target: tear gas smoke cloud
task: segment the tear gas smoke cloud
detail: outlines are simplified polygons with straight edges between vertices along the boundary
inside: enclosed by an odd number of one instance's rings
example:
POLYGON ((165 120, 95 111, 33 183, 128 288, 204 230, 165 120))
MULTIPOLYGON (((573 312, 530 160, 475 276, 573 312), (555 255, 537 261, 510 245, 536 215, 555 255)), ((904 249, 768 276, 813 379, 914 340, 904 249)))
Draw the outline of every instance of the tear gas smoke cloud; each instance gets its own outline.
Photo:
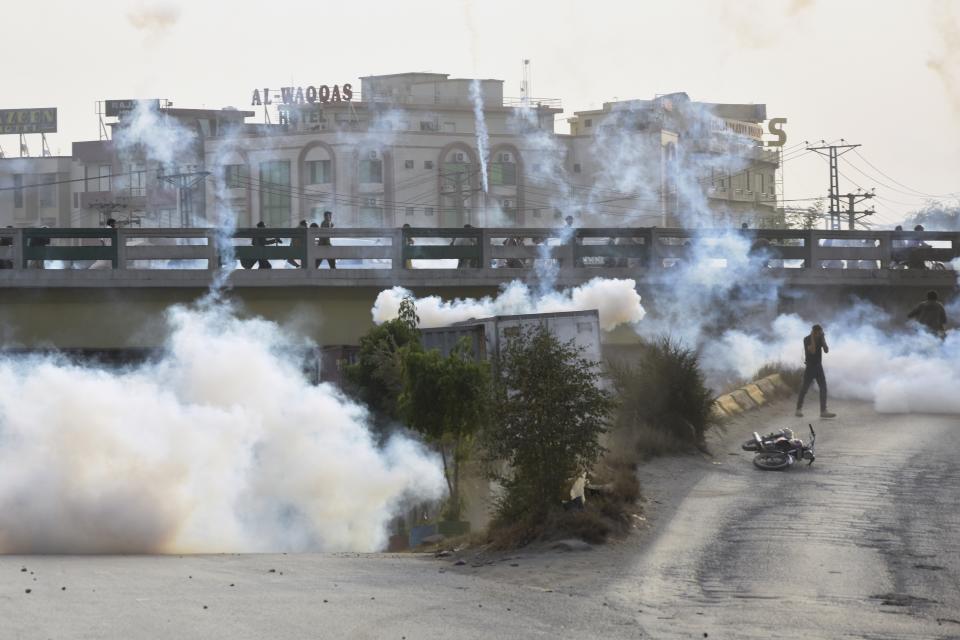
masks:
MULTIPOLYGON (((132 112, 125 120, 125 126, 118 130, 114 138, 115 149, 123 164, 159 163, 167 173, 178 173, 185 164, 189 165, 193 159, 213 175, 212 186, 215 198, 214 219, 193 222, 201 225, 213 223, 213 227, 216 231, 214 238, 223 266, 217 273, 212 288, 216 290, 224 286, 229 275, 235 266, 233 238, 237 217, 232 205, 229 190, 224 177, 224 168, 228 163, 245 164, 238 152, 237 130, 221 127, 219 144, 213 146, 214 156, 205 159, 199 158, 199 148, 195 133, 175 119, 157 111, 149 101, 139 101, 132 112)), ((117 186, 123 189, 130 176, 119 176, 117 186)), ((178 268, 175 263, 167 268, 178 268)))
POLYGON ((370 151, 381 153, 388 150, 395 144, 399 133, 405 130, 405 120, 410 117, 403 109, 386 103, 380 110, 374 112, 366 129, 362 130, 339 130, 336 137, 338 143, 354 146, 356 151, 363 158, 370 151))
MULTIPOLYGON (((792 314, 779 316, 767 331, 729 331, 718 342, 705 346, 702 361, 713 370, 733 370, 742 377, 749 376, 765 363, 777 361, 802 367, 802 338, 808 334, 814 321, 824 325, 830 350, 824 359, 830 397, 870 401, 877 411, 887 413, 960 413, 960 332, 952 329, 944 342, 915 325, 897 331, 883 325, 888 320, 880 310, 863 304, 833 318, 810 320, 792 314)), ((817 391, 813 391, 809 401, 816 403, 817 391)))
MULTIPOLYGON (((500 315, 543 313, 597 309, 601 327, 607 332, 622 324, 638 323, 645 315, 633 280, 596 278, 581 286, 558 292, 551 292, 543 295, 533 292, 525 285, 518 281, 511 282, 494 298, 443 300, 437 296, 416 299, 415 304, 421 327, 427 328, 448 326, 457 322, 500 315)), ((411 292, 401 287, 395 287, 379 293, 372 309, 373 321, 379 324, 397 317, 400 304, 405 297, 413 297, 411 292)))
POLYGON ((143 5, 133 10, 129 11, 126 15, 128 22, 136 29, 155 37, 163 35, 179 21, 180 9, 176 5, 162 3, 149 6, 143 5))
MULTIPOLYGON (((522 152, 524 156, 524 168, 528 185, 540 185, 544 188, 546 203, 550 210, 557 211, 564 217, 580 212, 581 202, 576 198, 565 167, 566 149, 552 133, 539 126, 539 114, 526 103, 523 107, 514 110, 507 122, 509 130, 522 139, 522 152)), ((557 263, 551 259, 551 245, 545 242, 539 246, 539 259, 535 261, 534 268, 538 282, 538 295, 545 296, 552 290, 558 271, 557 263)), ((562 223, 558 226, 560 243, 567 243, 572 236, 574 229, 562 223)))
POLYGON ((737 48, 760 49, 772 47, 778 43, 781 33, 790 28, 796 28, 796 21, 816 4, 814 0, 747 0, 745 1, 716 4, 720 19, 730 34, 734 36, 737 48))
POLYGON ((0 363, 0 442, 0 553, 147 553, 375 550, 384 547, 387 523, 407 499, 429 500, 443 496, 445 486, 437 460, 413 441, 398 435, 379 449, 365 425, 365 412, 327 385, 311 386, 301 374, 296 353, 301 344, 265 320, 238 320, 228 308, 173 308, 167 313, 172 336, 160 361, 120 372, 82 368, 54 359, 3 359, 0 363))
POLYGON ((748 313, 760 314, 775 308, 778 301, 780 281, 770 276, 764 265, 767 259, 762 252, 751 251, 752 241, 750 236, 735 230, 716 237, 692 237, 688 246, 688 257, 671 267, 666 275, 670 285, 660 289, 661 294, 646 301, 652 313, 637 328, 638 334, 649 340, 666 333, 690 346, 702 344, 708 335, 717 335, 727 328, 745 322, 748 313))
POLYGON ((960 117, 960 13, 956 9, 956 5, 942 0, 935 4, 933 21, 942 41, 942 50, 934 57, 928 61, 928 67, 935 72, 942 82, 949 101, 955 113, 960 117))
POLYGON ((115 149, 122 158, 142 158, 147 161, 159 163, 167 172, 175 173, 180 165, 188 163, 190 158, 194 156, 194 147, 197 143, 196 134, 190 131, 171 118, 154 108, 149 101, 139 101, 132 112, 124 119, 124 126, 118 129, 113 139, 115 149))

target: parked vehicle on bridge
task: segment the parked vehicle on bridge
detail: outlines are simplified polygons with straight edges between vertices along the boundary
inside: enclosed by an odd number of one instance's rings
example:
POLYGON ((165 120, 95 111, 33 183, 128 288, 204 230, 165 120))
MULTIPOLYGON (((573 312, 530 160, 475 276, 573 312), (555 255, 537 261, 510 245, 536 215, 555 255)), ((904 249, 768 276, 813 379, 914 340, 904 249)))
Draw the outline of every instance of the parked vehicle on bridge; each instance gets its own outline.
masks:
POLYGON ((808 464, 812 464, 815 459, 815 433, 811 423, 809 426, 811 437, 808 445, 794 436, 793 432, 789 427, 762 437, 755 431, 752 439, 745 442, 742 446, 743 450, 756 452, 753 462, 759 468, 765 470, 780 470, 788 468, 801 459, 809 460, 808 464))

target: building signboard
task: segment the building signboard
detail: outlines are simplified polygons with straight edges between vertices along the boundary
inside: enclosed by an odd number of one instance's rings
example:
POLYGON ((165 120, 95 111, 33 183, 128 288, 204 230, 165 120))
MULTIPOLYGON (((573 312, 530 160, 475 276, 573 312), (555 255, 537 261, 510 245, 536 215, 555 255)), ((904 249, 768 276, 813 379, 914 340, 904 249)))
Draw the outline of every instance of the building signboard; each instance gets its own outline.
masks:
POLYGON ((328 85, 300 87, 282 87, 278 90, 271 91, 270 88, 254 89, 251 101, 251 106, 256 106, 277 104, 290 105, 297 104, 336 103, 352 101, 354 93, 351 84, 347 83, 342 85, 328 85))
POLYGON ((145 100, 129 99, 118 99, 116 100, 106 100, 104 114, 107 117, 118 117, 133 111, 137 106, 138 103, 145 103, 148 109, 155 111, 159 110, 160 106, 160 99, 145 100))
POLYGON ((0 133, 5 134, 52 133, 57 132, 57 108, 29 108, 27 109, 6 109, 0 110, 0 133))
POLYGON ((769 120, 768 127, 769 133, 777 137, 777 141, 768 141, 765 146, 776 147, 783 147, 787 139, 786 133, 783 129, 783 125, 787 123, 787 118, 774 118, 769 120))

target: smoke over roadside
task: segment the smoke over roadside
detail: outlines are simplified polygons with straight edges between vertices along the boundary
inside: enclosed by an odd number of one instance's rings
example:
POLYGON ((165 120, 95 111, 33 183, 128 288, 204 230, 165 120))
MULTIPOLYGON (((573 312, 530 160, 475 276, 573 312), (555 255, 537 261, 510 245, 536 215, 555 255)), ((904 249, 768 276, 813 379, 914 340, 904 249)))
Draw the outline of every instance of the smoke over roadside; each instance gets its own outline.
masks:
POLYGON ((437 461, 413 441, 397 435, 381 450, 365 427, 365 412, 327 385, 311 386, 299 371, 298 342, 265 320, 239 320, 226 308, 187 309, 179 306, 167 312, 171 335, 160 361, 120 372, 82 368, 54 359, 0 359, 0 373, 7 382, 0 387, 0 553, 148 553, 373 550, 384 547, 387 523, 407 499, 434 499, 443 495, 444 483, 437 461))
POLYGON ((823 357, 830 397, 853 399, 871 402, 876 410, 883 413, 939 413, 960 414, 960 332, 950 331, 944 341, 914 325, 898 330, 882 326, 889 320, 877 309, 864 304, 834 318, 810 320, 792 314, 779 316, 767 331, 729 331, 718 341, 705 347, 702 362, 714 372, 733 371, 746 378, 765 363, 779 361, 795 366, 803 366, 802 341, 815 321, 824 325, 831 352, 823 357))
MULTIPOLYGON (((442 300, 438 295, 416 299, 415 303, 421 327, 427 328, 447 326, 460 321, 503 315, 556 312, 598 309, 601 329, 609 331, 622 324, 633 324, 643 319, 645 313, 635 288, 635 281, 628 279, 608 279, 596 278, 581 286, 559 292, 535 293, 520 281, 514 281, 505 286, 496 298, 442 300)), ((372 309, 373 321, 379 324, 397 317, 400 304, 405 297, 412 296, 411 292, 401 287, 396 287, 380 292, 372 309)))

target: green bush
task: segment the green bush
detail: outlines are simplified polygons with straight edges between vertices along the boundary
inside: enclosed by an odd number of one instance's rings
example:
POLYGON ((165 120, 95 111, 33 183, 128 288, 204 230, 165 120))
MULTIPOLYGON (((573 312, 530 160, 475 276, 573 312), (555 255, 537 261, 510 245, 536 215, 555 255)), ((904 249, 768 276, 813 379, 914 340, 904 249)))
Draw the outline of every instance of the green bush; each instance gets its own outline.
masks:
POLYGON ((496 368, 494 416, 485 434, 486 454, 491 461, 505 461, 510 471, 494 475, 505 490, 496 504, 494 526, 524 522, 529 529, 535 529, 553 509, 569 498, 569 490, 574 480, 591 469, 603 451, 598 438, 606 431, 613 404, 608 392, 601 388, 599 366, 582 356, 582 351, 571 342, 561 343, 543 326, 523 328, 503 346, 496 368))
POLYGON ((609 364, 609 370, 620 403, 616 418, 617 429, 634 436, 641 451, 655 455, 678 449, 704 448, 706 431, 720 423, 713 409, 715 395, 707 386, 696 353, 667 336, 645 345, 635 364, 609 364))

